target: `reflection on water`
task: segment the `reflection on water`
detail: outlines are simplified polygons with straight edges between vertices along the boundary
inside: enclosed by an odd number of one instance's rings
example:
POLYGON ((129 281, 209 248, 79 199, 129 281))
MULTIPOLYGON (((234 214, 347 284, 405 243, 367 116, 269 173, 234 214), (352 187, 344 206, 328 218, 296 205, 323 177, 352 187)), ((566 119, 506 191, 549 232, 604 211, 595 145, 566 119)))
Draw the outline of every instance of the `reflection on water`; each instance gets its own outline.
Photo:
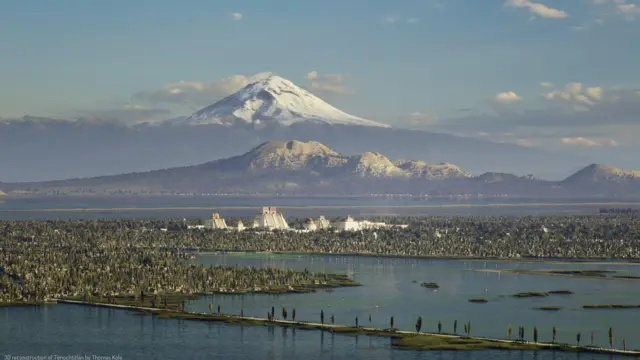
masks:
POLYGON ((490 269, 494 270, 520 268, 529 269, 608 269, 617 270, 624 274, 640 275, 640 265, 615 263, 599 264, 500 262, 406 259, 336 256, 268 255, 200 255, 196 261, 206 265, 212 264, 287 267, 303 270, 345 273, 352 270, 354 279, 365 286, 353 288, 344 288, 308 294, 265 295, 261 294, 233 295, 215 295, 191 302, 187 309, 208 312, 208 303, 219 304, 229 313, 238 313, 243 305, 245 315, 264 317, 264 313, 273 306, 277 309, 285 307, 290 311, 296 309, 297 319, 320 322, 320 310, 325 311, 325 322, 333 315, 337 324, 353 325, 356 315, 363 326, 388 327, 392 315, 395 319, 395 326, 404 330, 413 330, 417 316, 423 316, 423 330, 436 332, 439 320, 444 332, 453 332, 453 323, 458 320, 458 333, 469 320, 472 324, 472 334, 503 338, 507 337, 507 327, 525 326, 527 337, 532 337, 534 325, 538 328, 540 341, 551 340, 552 327, 556 327, 558 341, 573 343, 577 333, 581 331, 583 339, 590 338, 590 332, 595 331, 595 344, 607 346, 609 325, 615 329, 617 347, 622 347, 622 338, 625 337, 629 348, 640 348, 637 322, 629 321, 630 316, 640 320, 640 310, 583 310, 582 304, 640 304, 640 280, 603 280, 537 275, 519 275, 472 271, 490 269), (574 295, 551 295, 545 298, 515 298, 509 295, 522 292, 559 290, 568 289, 574 291, 574 295), (561 306, 565 308, 558 312, 549 312, 533 309, 541 306, 561 306), (440 283, 440 289, 436 291, 419 286, 424 281, 440 283), (485 304, 469 303, 470 298, 485 298, 490 301, 485 304))
POLYGON ((91 355, 106 356, 120 355, 124 359, 296 359, 370 359, 374 360, 393 359, 398 360, 431 359, 454 360, 530 359, 549 360, 604 360, 612 357, 587 354, 576 355, 568 353, 515 351, 511 352, 491 351, 463 352, 428 352, 392 350, 388 338, 341 336, 318 331, 306 331, 273 327, 237 326, 191 321, 159 319, 129 311, 58 304, 37 308, 0 308, 0 336, 3 340, 0 344, 0 354, 17 356, 80 355, 91 358, 91 355))

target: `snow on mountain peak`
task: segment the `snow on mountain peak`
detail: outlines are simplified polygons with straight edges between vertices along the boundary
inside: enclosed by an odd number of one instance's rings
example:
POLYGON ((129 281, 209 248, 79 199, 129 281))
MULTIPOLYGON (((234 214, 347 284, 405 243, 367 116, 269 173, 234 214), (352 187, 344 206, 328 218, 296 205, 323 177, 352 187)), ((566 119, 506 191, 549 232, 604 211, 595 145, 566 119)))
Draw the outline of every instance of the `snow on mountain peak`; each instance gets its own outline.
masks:
POLYGON ((390 126, 361 118, 346 113, 332 106, 323 100, 315 96, 308 91, 297 86, 292 82, 279 76, 273 75, 267 78, 248 85, 235 93, 195 113, 181 122, 188 125, 216 124, 230 126, 240 124, 258 126, 276 125, 288 126, 300 122, 311 122, 338 125, 351 125, 385 127, 390 126))

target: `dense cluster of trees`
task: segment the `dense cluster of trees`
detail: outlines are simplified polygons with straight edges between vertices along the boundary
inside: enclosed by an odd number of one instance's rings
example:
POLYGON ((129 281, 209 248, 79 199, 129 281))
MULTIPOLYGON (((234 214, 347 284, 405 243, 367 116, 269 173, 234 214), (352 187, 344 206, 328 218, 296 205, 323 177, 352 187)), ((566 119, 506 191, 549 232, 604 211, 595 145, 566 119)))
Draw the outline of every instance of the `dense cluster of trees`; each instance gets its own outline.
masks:
MULTIPOLYGON (((322 275, 285 269, 217 266, 204 267, 186 261, 184 251, 154 245, 153 236, 162 235, 160 231, 146 229, 144 225, 135 222, 119 221, 17 221, 13 222, 0 222, 0 301, 38 301, 48 298, 74 297, 86 295, 106 298, 110 297, 146 294, 193 294, 223 289, 250 290, 310 284, 323 279, 322 275)), ((162 241, 158 245, 167 245, 162 241)))
MULTIPOLYGON (((640 218, 627 213, 618 213, 613 215, 577 216, 479 217, 398 217, 383 219, 388 222, 409 224, 408 229, 391 229, 336 233, 332 231, 324 231, 308 233, 280 232, 266 233, 246 232, 192 232, 187 236, 180 232, 166 235, 166 244, 221 250, 294 251, 306 252, 357 253, 410 256, 529 258, 599 258, 640 259, 640 218)), ((300 220, 291 220, 290 224, 298 227, 300 220)))
POLYGON ((0 221, 0 297, 7 299, 41 299, 47 297, 76 296, 86 293, 101 295, 152 293, 198 293, 222 288, 236 289, 309 283, 314 279, 314 274, 287 270, 197 266, 184 261, 184 249, 357 253, 408 256, 474 257, 597 258, 640 259, 640 219, 628 213, 604 216, 472 217, 437 217, 393 218, 386 221, 409 224, 408 228, 344 232, 322 231, 306 233, 286 231, 275 232, 188 230, 183 220, 62 220, 36 221, 0 221))

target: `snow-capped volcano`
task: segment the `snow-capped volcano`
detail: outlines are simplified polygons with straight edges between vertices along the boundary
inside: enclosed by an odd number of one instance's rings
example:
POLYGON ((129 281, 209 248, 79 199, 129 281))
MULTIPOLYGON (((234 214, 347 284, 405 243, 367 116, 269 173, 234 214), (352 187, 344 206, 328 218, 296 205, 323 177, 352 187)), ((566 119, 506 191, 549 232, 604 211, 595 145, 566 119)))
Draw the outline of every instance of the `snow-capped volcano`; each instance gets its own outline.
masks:
POLYGON ((312 122, 339 125, 352 125, 382 127, 391 127, 387 125, 360 118, 346 113, 336 108, 286 79, 275 75, 248 85, 235 93, 197 112, 179 123, 191 125, 214 124, 231 126, 238 124, 261 126, 276 125, 287 126, 301 122, 312 122))

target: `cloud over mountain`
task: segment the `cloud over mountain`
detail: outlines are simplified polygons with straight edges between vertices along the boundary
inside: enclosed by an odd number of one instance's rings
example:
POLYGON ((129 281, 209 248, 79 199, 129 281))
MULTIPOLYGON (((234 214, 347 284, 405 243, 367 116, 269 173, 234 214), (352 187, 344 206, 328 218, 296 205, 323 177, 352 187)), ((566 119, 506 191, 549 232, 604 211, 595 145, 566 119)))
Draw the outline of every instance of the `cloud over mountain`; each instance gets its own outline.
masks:
POLYGON ((132 100, 140 102, 145 102, 153 104, 172 103, 200 106, 209 104, 219 99, 234 93, 247 85, 266 78, 273 74, 270 72, 264 72, 251 75, 235 75, 210 82, 196 81, 181 81, 165 85, 158 89, 139 92, 133 95, 132 100))

